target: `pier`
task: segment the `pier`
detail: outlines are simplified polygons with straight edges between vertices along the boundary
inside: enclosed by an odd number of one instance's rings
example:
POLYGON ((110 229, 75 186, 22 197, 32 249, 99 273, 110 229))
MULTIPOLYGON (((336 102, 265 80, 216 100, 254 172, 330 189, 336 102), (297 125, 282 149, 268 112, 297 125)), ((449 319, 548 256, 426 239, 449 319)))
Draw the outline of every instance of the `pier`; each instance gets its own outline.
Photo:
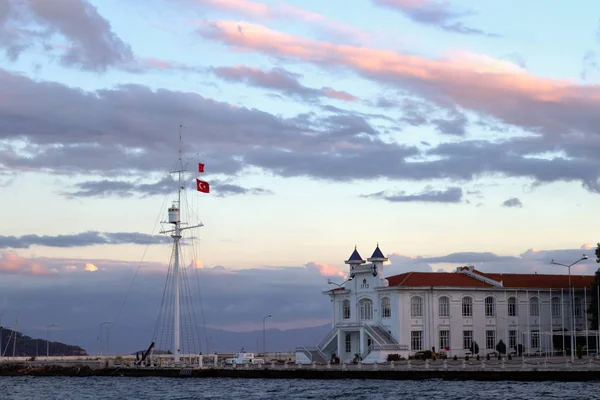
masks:
POLYGON ((201 359, 182 357, 179 363, 167 361, 145 366, 135 365, 134 360, 117 357, 68 357, 46 360, 6 359, 0 360, 0 376, 99 376, 140 377, 207 378, 216 377, 239 378, 284 379, 362 379, 417 380, 436 379, 498 381, 508 380, 523 381, 587 381, 600 380, 600 359, 593 357, 572 361, 563 357, 547 358, 527 358, 517 357, 511 360, 408 360, 380 363, 334 364, 294 364, 289 362, 260 364, 226 365, 222 363, 211 364, 206 362, 217 357, 205 355, 201 363, 195 362, 201 359))

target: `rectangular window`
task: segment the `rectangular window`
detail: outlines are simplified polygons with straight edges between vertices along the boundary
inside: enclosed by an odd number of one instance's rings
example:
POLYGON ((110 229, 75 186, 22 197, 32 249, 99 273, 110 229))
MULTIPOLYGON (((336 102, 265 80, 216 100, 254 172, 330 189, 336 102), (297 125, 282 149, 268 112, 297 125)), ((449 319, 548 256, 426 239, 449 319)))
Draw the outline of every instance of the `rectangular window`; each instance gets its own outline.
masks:
POLYGON ((346 353, 351 353, 352 349, 351 342, 351 334, 349 333, 347 333, 345 337, 345 347, 346 353))
POLYGON ((450 331, 448 330, 440 330, 439 333, 439 350, 445 350, 449 349, 450 345, 450 331))
POLYGON ((414 350, 422 350, 422 331, 411 331, 411 349, 414 350))
POLYGON ((382 318, 390 318, 391 316, 391 305, 390 298, 388 297, 386 297, 382 299, 382 318))
POLYGON ((517 316, 517 301, 515 297, 511 297, 508 301, 508 315, 511 316, 517 316))
POLYGON ((531 298, 530 303, 530 316, 539 316, 539 302, 537 297, 533 297, 535 298, 531 298))
POLYGON ((532 348, 536 349, 540 347, 539 338, 539 330, 532 330, 531 333, 531 348, 532 348))
POLYGON ((472 313, 473 299, 470 297, 464 297, 462 300, 462 313, 463 317, 472 317, 472 313))
POLYGON ((485 300, 485 316, 488 317, 494 317, 495 315, 495 299, 492 297, 486 297, 485 300))
POLYGON ((551 307, 552 317, 556 318, 560 318, 562 314, 561 311, 561 302, 560 298, 554 296, 551 300, 551 307))
POLYGON ((486 349, 495 349, 496 339, 496 334, 495 330, 486 330, 486 349))
POLYGON ((574 307, 575 318, 576 317, 581 317, 583 313, 582 312, 582 303, 581 298, 575 298, 574 307))
POLYGON ((517 349, 517 331, 515 330, 510 330, 509 333, 509 348, 512 349, 517 349))
POLYGON ((343 303, 343 319, 350 319, 350 301, 348 300, 344 300, 343 303))
POLYGON ((442 317, 449 317, 450 313, 449 306, 449 297, 445 296, 439 298, 439 316, 442 317))
POLYGON ((473 331, 469 330, 465 331, 463 331, 463 349, 470 349, 472 344, 473 336, 473 331))

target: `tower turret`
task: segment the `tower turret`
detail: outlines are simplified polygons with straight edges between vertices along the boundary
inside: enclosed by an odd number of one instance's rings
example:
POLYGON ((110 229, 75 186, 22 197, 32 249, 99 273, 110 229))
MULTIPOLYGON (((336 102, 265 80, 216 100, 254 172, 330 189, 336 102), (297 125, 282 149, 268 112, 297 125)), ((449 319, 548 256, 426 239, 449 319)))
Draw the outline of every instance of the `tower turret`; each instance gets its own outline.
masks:
POLYGON ((381 268, 382 270, 383 263, 389 260, 388 258, 384 256, 384 255, 380 249, 378 243, 377 246, 373 253, 371 257, 367 259, 370 263, 371 261, 373 266, 372 268, 373 270, 372 272, 373 276, 377 276, 379 272, 378 269, 381 268))

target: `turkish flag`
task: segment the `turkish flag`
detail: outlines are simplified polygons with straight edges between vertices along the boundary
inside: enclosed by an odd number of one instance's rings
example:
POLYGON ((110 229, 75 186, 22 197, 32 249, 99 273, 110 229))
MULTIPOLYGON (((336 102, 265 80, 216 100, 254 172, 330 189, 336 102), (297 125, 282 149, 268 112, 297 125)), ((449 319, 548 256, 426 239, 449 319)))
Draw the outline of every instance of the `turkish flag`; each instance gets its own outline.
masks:
POLYGON ((198 172, 203 173, 204 171, 204 164, 200 163, 198 165, 198 172))
POLYGON ((196 180, 197 182, 197 191, 205 193, 209 193, 210 191, 210 187, 208 182, 202 181, 197 178, 196 180))

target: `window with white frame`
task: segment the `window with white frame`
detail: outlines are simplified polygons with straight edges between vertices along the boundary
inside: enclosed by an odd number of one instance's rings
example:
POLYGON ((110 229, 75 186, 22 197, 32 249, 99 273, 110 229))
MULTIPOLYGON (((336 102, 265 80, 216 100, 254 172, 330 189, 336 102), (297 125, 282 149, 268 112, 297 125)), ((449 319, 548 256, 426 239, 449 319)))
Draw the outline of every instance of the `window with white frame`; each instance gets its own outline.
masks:
POLYGON ((449 317, 450 315, 450 300, 448 296, 443 296, 438 299, 439 306, 439 316, 442 317, 449 317))
POLYGON ((342 316, 343 314, 343 319, 350 319, 351 317, 351 313, 350 300, 347 299, 343 301, 343 309, 342 316))
POLYGON ((472 317, 473 313, 473 298, 468 296, 462 298, 462 316, 465 317, 472 317))
POLYGON ((472 345, 473 337, 473 331, 471 330, 465 330, 467 331, 463 331, 463 349, 470 349, 472 345))
POLYGON ((561 299, 558 297, 552 297, 551 302, 551 311, 552 317, 556 318, 560 318, 562 315, 561 299))
POLYGON ((373 318, 373 304, 371 300, 369 299, 361 299, 359 303, 360 315, 360 319, 363 320, 372 320, 373 318))
POLYGON ((439 333, 439 349, 441 350, 445 350, 450 347, 450 331, 448 330, 440 330, 439 333))
POLYGON ((382 318, 390 318, 391 316, 391 302, 389 297, 383 297, 381 301, 381 314, 382 318))
POLYGON ((517 298, 515 297, 510 297, 508 300, 508 316, 517 316, 517 298))
POLYGON ((515 330, 510 330, 509 333, 509 346, 507 346, 511 349, 515 349, 516 351, 517 345, 517 331, 515 330))
POLYGON ((574 302, 574 313, 575 317, 580 317, 583 315, 582 306, 582 299, 579 297, 575 297, 574 302))
POLYGON ((345 338, 345 349, 346 353, 351 353, 352 350, 351 335, 350 333, 346 333, 345 338))
POLYGON ((411 317, 422 317, 423 315, 423 298, 419 296, 413 296, 411 299, 411 317))
POLYGON ((411 331, 411 350, 422 350, 422 331, 411 331))
POLYGON ((531 333, 531 338, 530 342, 531 344, 531 348, 532 348, 536 349, 540 347, 539 332, 539 330, 532 330, 531 333))
POLYGON ((494 297, 490 296, 489 296, 485 298, 485 316, 488 317, 494 317, 496 312, 495 309, 495 301, 494 297))
POLYGON ((534 297, 530 298, 530 316, 539 316, 539 300, 537 297, 534 297))
POLYGON ((496 331, 494 330, 486 330, 486 349, 495 349, 496 339, 496 331))

